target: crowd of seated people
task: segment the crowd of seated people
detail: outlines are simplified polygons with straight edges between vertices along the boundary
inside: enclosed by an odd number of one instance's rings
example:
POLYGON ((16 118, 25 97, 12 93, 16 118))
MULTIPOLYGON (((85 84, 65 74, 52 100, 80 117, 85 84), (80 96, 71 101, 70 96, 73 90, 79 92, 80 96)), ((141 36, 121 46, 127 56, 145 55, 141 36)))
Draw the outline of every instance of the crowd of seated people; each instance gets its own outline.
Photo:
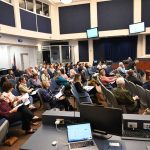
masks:
POLYGON ((71 63, 61 64, 58 63, 54 64, 42 64, 38 66, 28 68, 24 71, 20 71, 16 68, 11 70, 8 75, 1 77, 0 86, 1 93, 0 102, 0 116, 5 117, 11 122, 11 117, 18 116, 13 120, 16 121, 16 118, 21 119, 23 125, 22 127, 27 133, 32 131, 30 124, 34 116, 30 110, 34 105, 34 99, 38 94, 32 95, 33 91, 40 89, 39 91, 42 96, 44 102, 48 102, 51 108, 59 108, 60 110, 64 110, 69 111, 74 109, 68 100, 68 95, 64 95, 68 92, 64 92, 64 94, 58 98, 56 98, 54 93, 50 90, 51 84, 51 80, 53 79, 59 87, 65 86, 65 90, 70 91, 71 96, 71 84, 74 84, 76 89, 79 93, 88 92, 91 97, 93 103, 104 106, 104 107, 108 106, 107 100, 101 88, 99 81, 100 80, 103 85, 109 90, 111 90, 115 97, 119 105, 125 105, 128 113, 138 113, 140 106, 140 100, 138 96, 133 96, 125 87, 125 83, 124 79, 128 80, 145 88, 150 90, 150 81, 146 81, 144 72, 137 70, 136 65, 139 62, 130 60, 126 68, 122 61, 118 64, 118 68, 112 70, 112 66, 108 65, 104 62, 100 63, 96 66, 91 66, 86 63, 77 62, 76 64, 71 63), (19 107, 17 108, 12 105, 13 102, 19 102, 19 98, 12 94, 12 87, 19 91, 20 97, 27 93, 29 96, 30 105, 19 107), (84 86, 86 85, 92 85, 93 89, 89 91, 85 91, 84 86), (10 80, 14 80, 16 83, 15 87, 12 83, 10 87, 10 80), (94 76, 95 73, 97 73, 98 80, 94 76), (28 117, 22 118, 23 115, 28 117))

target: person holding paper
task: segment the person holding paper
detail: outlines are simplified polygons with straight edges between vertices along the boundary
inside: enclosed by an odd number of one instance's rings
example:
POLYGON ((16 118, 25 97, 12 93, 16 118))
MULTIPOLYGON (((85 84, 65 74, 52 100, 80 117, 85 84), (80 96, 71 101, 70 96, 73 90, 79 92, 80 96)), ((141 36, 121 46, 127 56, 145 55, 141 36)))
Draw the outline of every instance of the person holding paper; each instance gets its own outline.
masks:
POLYGON ((13 108, 10 103, 8 103, 4 100, 0 98, 0 116, 4 117, 4 118, 8 119, 8 120, 10 124, 21 120, 22 122, 22 128, 25 132, 27 134, 31 134, 35 132, 35 130, 31 128, 31 121, 34 120, 36 121, 40 118, 36 116, 34 116, 34 114, 28 109, 27 108, 27 107, 23 105, 21 107, 17 107, 13 108))
POLYGON ((10 82, 5 82, 3 85, 3 91, 4 91, 1 96, 1 98, 5 100, 7 103, 11 103, 11 105, 16 106, 20 103, 25 103, 28 99, 29 103, 27 104, 29 104, 29 108, 31 109, 35 109, 35 107, 33 105, 33 101, 29 100, 29 96, 27 97, 23 96, 25 95, 21 96, 15 96, 12 94, 13 86, 10 82))
MULTIPOLYGON (((105 101, 103 96, 101 92, 101 87, 95 83, 92 85, 94 85, 93 88, 89 91, 88 92, 91 97, 91 98, 93 102, 94 103, 99 104, 104 106, 108 106, 107 105, 106 101, 105 101), (91 96, 92 95, 94 96, 91 96)), ((74 78, 74 85, 78 93, 81 94, 81 93, 85 95, 86 95, 87 92, 84 88, 83 84, 81 82, 81 76, 80 74, 76 74, 74 78)), ((92 84, 92 79, 91 82, 92 84)))
POLYGON ((25 76, 24 78, 23 76, 19 78, 18 82, 17 87, 19 90, 21 94, 25 94, 26 93, 30 94, 34 89, 32 88, 28 88, 27 86, 25 76))
POLYGON ((56 97, 51 91, 49 88, 50 86, 50 82, 48 81, 43 81, 42 84, 43 88, 39 91, 43 98, 44 102, 46 102, 50 104, 51 108, 61 108, 59 109, 65 108, 66 111, 71 110, 73 110, 73 108, 70 104, 69 101, 65 98, 66 97, 61 95, 59 98, 56 98, 56 97))

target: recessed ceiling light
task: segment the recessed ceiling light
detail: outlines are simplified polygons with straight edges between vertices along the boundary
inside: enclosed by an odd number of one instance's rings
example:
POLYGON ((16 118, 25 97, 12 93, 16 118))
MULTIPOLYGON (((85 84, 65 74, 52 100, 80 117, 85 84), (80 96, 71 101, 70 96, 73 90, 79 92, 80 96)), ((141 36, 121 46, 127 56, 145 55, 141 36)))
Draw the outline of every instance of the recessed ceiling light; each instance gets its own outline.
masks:
POLYGON ((62 3, 67 4, 71 3, 73 0, 60 0, 62 3))

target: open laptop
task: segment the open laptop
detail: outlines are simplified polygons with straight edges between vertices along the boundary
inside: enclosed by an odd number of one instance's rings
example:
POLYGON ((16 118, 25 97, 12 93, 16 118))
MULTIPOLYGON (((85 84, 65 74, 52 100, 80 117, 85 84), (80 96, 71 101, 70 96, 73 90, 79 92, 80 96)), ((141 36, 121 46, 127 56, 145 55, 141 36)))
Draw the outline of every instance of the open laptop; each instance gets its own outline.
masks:
POLYGON ((92 137, 92 135, 90 123, 85 123, 87 124, 83 124, 71 125, 67 126, 68 138, 69 149, 72 150, 98 150, 98 148, 95 143, 92 137))

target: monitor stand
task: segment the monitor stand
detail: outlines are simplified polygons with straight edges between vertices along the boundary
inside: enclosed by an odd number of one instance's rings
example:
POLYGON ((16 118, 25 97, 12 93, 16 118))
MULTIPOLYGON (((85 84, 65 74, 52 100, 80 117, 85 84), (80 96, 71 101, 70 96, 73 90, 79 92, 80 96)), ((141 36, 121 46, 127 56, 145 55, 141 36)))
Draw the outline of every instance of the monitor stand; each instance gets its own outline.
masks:
POLYGON ((104 140, 109 139, 113 136, 111 134, 107 134, 106 132, 98 130, 94 130, 93 132, 93 136, 101 139, 106 139, 104 140))

